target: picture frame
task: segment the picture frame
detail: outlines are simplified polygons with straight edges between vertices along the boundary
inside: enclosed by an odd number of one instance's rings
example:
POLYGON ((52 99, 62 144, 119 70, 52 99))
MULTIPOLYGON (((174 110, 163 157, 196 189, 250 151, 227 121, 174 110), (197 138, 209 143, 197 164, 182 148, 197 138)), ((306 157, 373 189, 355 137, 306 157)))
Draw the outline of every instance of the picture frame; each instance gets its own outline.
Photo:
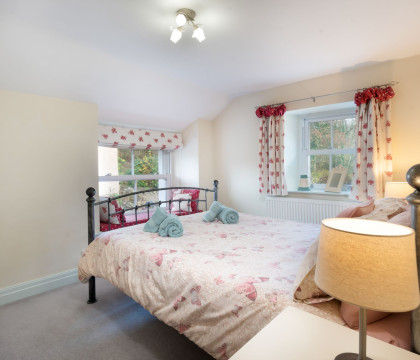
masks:
POLYGON ((343 167, 336 167, 338 168, 334 168, 330 171, 326 186, 325 187, 325 191, 328 192, 341 192, 347 173, 347 169, 343 167))

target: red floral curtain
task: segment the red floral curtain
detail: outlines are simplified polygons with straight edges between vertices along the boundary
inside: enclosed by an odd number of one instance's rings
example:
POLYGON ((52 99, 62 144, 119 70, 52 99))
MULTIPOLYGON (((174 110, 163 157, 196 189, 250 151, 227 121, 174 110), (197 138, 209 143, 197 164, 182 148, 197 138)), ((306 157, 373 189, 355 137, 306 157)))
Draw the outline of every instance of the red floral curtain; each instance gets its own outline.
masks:
POLYGON ((363 201, 367 200, 383 198, 384 195, 385 183, 392 180, 391 130, 390 111, 390 100, 395 94, 391 87, 384 88, 370 88, 355 94, 356 113, 356 153, 354 173, 350 198, 363 201))
POLYGON ((260 118, 259 139, 259 145, 260 149, 259 154, 260 159, 259 166, 259 192, 263 194, 287 196, 287 190, 284 167, 284 114, 286 110, 285 104, 277 107, 266 106, 258 108, 256 112, 257 117, 260 118))

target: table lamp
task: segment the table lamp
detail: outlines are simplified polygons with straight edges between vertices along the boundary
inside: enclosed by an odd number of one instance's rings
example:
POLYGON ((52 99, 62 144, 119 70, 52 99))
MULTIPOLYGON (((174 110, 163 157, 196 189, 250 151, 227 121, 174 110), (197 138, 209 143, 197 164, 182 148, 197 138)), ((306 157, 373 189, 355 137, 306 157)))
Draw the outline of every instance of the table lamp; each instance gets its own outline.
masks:
POLYGON ((355 305, 359 307, 359 354, 351 353, 344 353, 337 356, 334 360, 372 360, 366 356, 366 309, 388 312, 405 312, 415 309, 419 303, 419 285, 417 271, 415 239, 414 231, 410 228, 390 223, 363 219, 335 218, 322 220, 316 267, 315 282, 322 291, 340 300, 355 305))
POLYGON ((385 185, 385 192, 384 197, 387 198, 405 198, 410 194, 413 192, 413 188, 407 183, 409 182, 386 182, 385 185))

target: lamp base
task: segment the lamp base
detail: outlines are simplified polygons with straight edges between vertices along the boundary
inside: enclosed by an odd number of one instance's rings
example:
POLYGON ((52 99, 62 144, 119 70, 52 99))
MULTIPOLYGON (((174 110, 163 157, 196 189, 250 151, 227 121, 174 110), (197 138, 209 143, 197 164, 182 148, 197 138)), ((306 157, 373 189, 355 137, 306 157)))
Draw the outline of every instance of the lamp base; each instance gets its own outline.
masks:
POLYGON ((367 357, 363 358, 359 358, 359 354, 353 353, 344 353, 337 355, 334 360, 372 360, 371 358, 367 357))

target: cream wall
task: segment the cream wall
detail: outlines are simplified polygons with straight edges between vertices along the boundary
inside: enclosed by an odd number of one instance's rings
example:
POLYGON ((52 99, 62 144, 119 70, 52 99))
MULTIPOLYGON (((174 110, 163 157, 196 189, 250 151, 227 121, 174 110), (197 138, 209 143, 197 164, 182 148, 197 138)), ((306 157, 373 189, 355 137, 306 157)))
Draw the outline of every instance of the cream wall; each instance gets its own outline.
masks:
MULTIPOLYGON (((392 102, 392 147, 394 163, 394 181, 403 181, 407 170, 412 165, 420 162, 420 156, 417 126, 420 122, 416 106, 420 98, 420 55, 400 60, 377 64, 368 67, 352 69, 331 75, 303 81, 240 97, 235 100, 214 120, 213 133, 215 141, 214 151, 215 161, 215 174, 221 182, 220 191, 220 199, 228 205, 243 212, 261 215, 265 215, 264 197, 258 194, 258 134, 259 120, 255 115, 255 106, 340 92, 382 84, 392 81, 400 82, 394 88, 396 95, 392 102)), ((353 92, 339 95, 317 98, 315 105, 312 100, 291 103, 287 105, 288 110, 293 110, 350 101, 353 97, 353 92)))
POLYGON ((76 268, 79 260, 81 250, 87 246, 87 215, 85 199, 85 191, 88 186, 97 186, 97 109, 96 105, 9 91, 0 90, 0 162, 2 171, 0 181, 2 205, 0 209, 0 288, 6 287, 76 268))
POLYGON ((183 141, 183 148, 172 152, 171 155, 171 163, 172 185, 175 186, 190 186, 197 187, 199 184, 199 174, 198 170, 199 158, 199 133, 198 120, 188 126, 182 133, 183 141))
POLYGON ((196 187, 211 188, 214 179, 216 179, 214 171, 214 154, 213 123, 207 120, 198 119, 182 132, 184 146, 182 149, 172 152, 172 184, 175 186, 191 186, 196 187))

